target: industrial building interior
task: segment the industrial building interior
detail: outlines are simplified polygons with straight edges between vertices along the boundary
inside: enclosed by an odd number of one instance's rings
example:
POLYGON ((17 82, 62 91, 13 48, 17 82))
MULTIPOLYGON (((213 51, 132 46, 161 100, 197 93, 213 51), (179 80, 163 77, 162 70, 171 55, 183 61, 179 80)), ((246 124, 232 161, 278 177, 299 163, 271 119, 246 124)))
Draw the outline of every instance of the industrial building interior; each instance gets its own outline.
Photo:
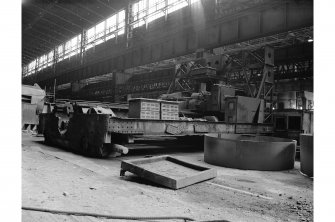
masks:
POLYGON ((314 113, 314 33, 313 0, 290 1, 274 0, 42 0, 26 0, 21 3, 22 17, 22 65, 22 116, 21 120, 22 140, 22 221, 254 221, 314 221, 314 180, 313 157, 314 113))

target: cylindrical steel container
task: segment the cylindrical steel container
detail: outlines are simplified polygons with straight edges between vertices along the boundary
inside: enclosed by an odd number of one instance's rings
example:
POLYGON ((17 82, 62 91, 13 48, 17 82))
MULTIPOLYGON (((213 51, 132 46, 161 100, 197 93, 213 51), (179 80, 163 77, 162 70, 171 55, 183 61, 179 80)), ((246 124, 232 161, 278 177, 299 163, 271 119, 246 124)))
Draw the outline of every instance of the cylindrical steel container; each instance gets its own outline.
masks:
POLYGON ((301 172, 309 176, 309 177, 313 177, 313 135, 311 134, 301 134, 300 137, 300 159, 301 163, 300 168, 301 172))
POLYGON ((286 170, 294 168, 295 155, 296 149, 296 141, 288 139, 273 137, 252 135, 230 134, 206 134, 204 141, 204 159, 207 163, 220 166, 240 169, 253 170, 267 170, 271 171, 286 170))

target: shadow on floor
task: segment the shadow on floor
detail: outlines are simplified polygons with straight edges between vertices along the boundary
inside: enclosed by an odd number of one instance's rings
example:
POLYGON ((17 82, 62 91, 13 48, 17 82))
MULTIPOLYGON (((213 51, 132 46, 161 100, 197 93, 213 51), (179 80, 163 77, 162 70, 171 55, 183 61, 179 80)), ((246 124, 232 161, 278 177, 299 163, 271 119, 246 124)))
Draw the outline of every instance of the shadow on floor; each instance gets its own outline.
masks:
MULTIPOLYGON (((139 177, 135 175, 126 175, 122 177, 119 178, 122 180, 135 183, 140 184, 152 186, 159 188, 161 188, 170 189, 159 184, 154 183, 146 179, 139 177)), ((128 172, 127 172, 127 174, 132 174, 128 172)))

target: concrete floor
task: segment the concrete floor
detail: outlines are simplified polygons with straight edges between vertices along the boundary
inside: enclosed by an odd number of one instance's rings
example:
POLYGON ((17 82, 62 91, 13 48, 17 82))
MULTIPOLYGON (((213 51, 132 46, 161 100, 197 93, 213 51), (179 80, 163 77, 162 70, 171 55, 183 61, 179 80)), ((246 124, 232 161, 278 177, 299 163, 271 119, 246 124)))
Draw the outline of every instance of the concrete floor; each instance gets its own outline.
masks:
MULTIPOLYGON (((47 146, 43 143, 43 138, 23 133, 22 138, 22 205, 28 207, 37 207, 58 210, 74 211, 129 216, 183 216, 193 218, 198 221, 211 220, 250 221, 313 221, 313 180, 299 174, 300 162, 296 161, 294 169, 288 171, 272 172, 238 170, 213 166, 203 162, 203 152, 199 151, 168 149, 133 152, 121 157, 105 159, 97 159, 89 158, 53 147, 47 146), (212 180, 200 183, 178 190, 170 190, 139 178, 128 172, 124 178, 119 176, 121 160, 139 158, 149 155, 158 155, 167 153, 184 160, 217 169, 218 176, 212 180)), ((22 221, 112 221, 104 219, 91 217, 69 216, 22 210, 22 221)))

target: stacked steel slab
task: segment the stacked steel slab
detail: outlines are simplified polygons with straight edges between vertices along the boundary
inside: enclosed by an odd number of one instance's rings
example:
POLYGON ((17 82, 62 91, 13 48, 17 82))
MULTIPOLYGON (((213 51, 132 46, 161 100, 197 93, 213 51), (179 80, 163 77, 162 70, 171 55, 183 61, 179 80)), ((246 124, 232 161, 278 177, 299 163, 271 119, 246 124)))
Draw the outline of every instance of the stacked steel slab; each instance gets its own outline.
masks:
POLYGON ((129 109, 128 116, 129 118, 133 118, 146 119, 177 120, 179 119, 179 110, 178 103, 169 101, 151 99, 141 98, 135 98, 137 99, 133 99, 129 100, 129 109))

